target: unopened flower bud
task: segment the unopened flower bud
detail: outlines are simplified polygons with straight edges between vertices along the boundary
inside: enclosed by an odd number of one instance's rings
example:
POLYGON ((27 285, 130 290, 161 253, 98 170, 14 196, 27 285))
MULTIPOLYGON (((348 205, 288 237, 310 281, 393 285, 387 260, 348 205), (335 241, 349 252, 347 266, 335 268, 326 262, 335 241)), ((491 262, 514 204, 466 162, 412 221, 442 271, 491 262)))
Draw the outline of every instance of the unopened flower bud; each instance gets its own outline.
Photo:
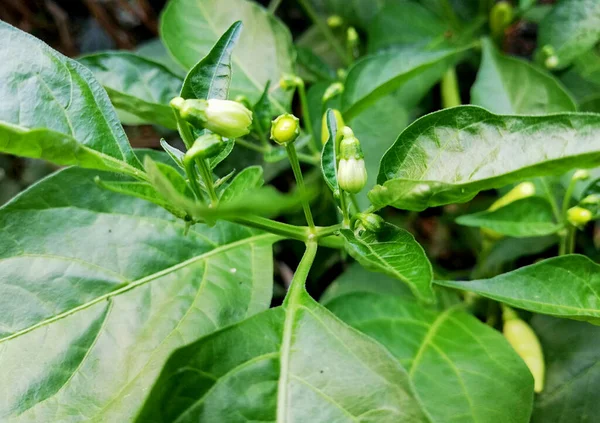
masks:
POLYGON ((358 34, 355 28, 353 27, 349 27, 347 31, 347 39, 348 43, 352 46, 356 45, 358 41, 358 34))
POLYGON ((575 181, 585 180, 589 178, 591 176, 590 175, 589 171, 583 169, 579 169, 575 171, 572 177, 572 180, 575 181))
POLYGON ((208 133, 197 138, 191 148, 186 153, 184 157, 184 161, 188 161, 197 158, 204 159, 213 157, 217 155, 222 151, 226 144, 223 140, 221 136, 214 133, 208 133))
POLYGON ((360 213, 356 215, 357 220, 357 224, 361 225, 367 230, 371 232, 376 232, 380 231, 383 226, 385 222, 383 218, 376 214, 372 213, 360 213))
POLYGON ((291 74, 285 74, 280 80, 280 85, 282 89, 287 90, 295 88, 303 84, 303 80, 299 77, 295 75, 291 74))
POLYGON ((507 306, 503 306, 503 318, 504 322, 503 329, 503 334, 509 343, 526 364, 533 376, 534 380, 534 391, 538 393, 542 392, 544 386, 545 366, 542 349, 538 339, 535 333, 532 329, 525 321, 521 320, 515 312, 507 306))
POLYGON ((332 15, 327 18, 327 25, 332 28, 336 28, 342 26, 343 24, 343 19, 338 15, 332 15))
POLYGON ((359 140, 354 135, 352 131, 349 127, 344 127, 342 130, 343 137, 340 143, 338 170, 337 176, 339 185, 342 190, 355 194, 362 190, 366 184, 367 180, 367 173, 363 155, 359 140))
MULTIPOLYGON (((327 125, 327 112, 323 114, 322 123, 322 129, 321 133, 322 143, 325 144, 329 138, 329 133, 327 125)), ((344 127, 344 123, 343 118, 340 111, 336 109, 332 109, 336 120, 338 131, 339 131, 344 127)))
POLYGON ((589 194, 591 195, 587 195, 582 201, 581 199, 581 204, 583 204, 596 205, 600 203, 600 195, 596 194, 589 194))
POLYGON ((240 137, 249 133, 252 122, 252 115, 251 111, 241 104, 235 101, 214 99, 205 100, 199 99, 189 99, 182 102, 178 100, 176 108, 178 108, 181 118, 187 121, 196 127, 207 129, 220 135, 229 138, 235 138, 240 137))
POLYGON ((340 82, 335 82, 330 85, 323 94, 322 101, 324 103, 328 102, 330 99, 335 97, 341 94, 344 90, 344 85, 340 82))
POLYGON ((292 114, 282 114, 272 121, 271 130, 271 139, 281 145, 285 145, 291 142, 294 142, 299 135, 300 131, 299 119, 292 114))
POLYGON ((545 59, 544 64, 545 65, 547 69, 555 69, 559 64, 559 60, 557 56, 553 55, 554 56, 550 56, 545 59))
POLYGON ((575 206, 567 210, 567 218, 568 222, 574 226, 581 228, 591 220, 593 216, 591 211, 587 209, 577 206, 575 206))
POLYGON ((503 207, 515 201, 529 197, 534 196, 536 191, 535 186, 532 182, 524 182, 519 184, 502 197, 496 201, 489 207, 488 211, 494 211, 503 207))

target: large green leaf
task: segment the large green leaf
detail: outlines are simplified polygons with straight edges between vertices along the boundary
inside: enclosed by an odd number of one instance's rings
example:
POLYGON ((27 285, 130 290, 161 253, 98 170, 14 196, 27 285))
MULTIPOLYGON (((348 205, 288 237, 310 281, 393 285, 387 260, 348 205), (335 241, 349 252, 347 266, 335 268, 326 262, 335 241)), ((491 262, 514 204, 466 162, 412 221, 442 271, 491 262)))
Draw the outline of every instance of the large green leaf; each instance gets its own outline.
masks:
POLYGON ((171 129, 176 129, 176 122, 169 101, 178 94, 182 84, 182 79, 164 66, 129 52, 120 51, 94 54, 80 58, 79 62, 89 68, 106 90, 115 108, 126 113, 120 115, 122 122, 126 124, 158 124, 171 129))
POLYGON ((240 37, 232 57, 234 77, 231 82, 230 96, 244 95, 253 103, 259 99, 268 80, 273 82, 273 89, 270 94, 271 101, 279 113, 288 110, 291 100, 291 92, 285 92, 276 85, 284 73, 294 73, 295 53, 288 30, 281 22, 256 3, 244 0, 171 0, 164 11, 161 20, 161 37, 172 55, 186 68, 191 68, 210 51, 219 38, 235 21, 242 21, 245 29, 240 37))
POLYGON ((600 328, 585 323, 537 315, 530 321, 538 336, 543 349, 546 366, 546 379, 544 391, 536 399, 532 422, 537 423, 558 423, 567 421, 575 423, 593 422, 600 413, 600 404, 597 400, 598 391, 600 387, 600 328))
POLYGON ((91 181, 97 171, 68 168, 42 181, 0 209, 0 275, 0 366, 3 376, 0 380, 0 420, 14 422, 131 421, 167 358, 174 349, 268 308, 272 289, 272 244, 276 237, 227 223, 220 223, 211 228, 196 224, 185 237, 185 225, 160 208, 147 202, 102 190, 91 181))
POLYGON ((577 99, 581 110, 586 111, 600 112, 600 52, 595 50, 591 50, 579 56, 573 61, 573 66, 561 75, 561 80, 577 99))
POLYGON ((368 108, 378 100, 404 86, 409 97, 414 96, 413 91, 422 91, 424 87, 419 83, 426 75, 436 81, 441 77, 448 67, 454 64, 466 49, 454 49, 426 50, 420 46, 409 46, 368 56, 359 61, 349 70, 342 98, 342 106, 345 119, 349 120, 368 108), (407 83, 415 78, 419 76, 419 81, 412 85, 407 83))
POLYGON ((457 307, 450 308, 442 312, 426 308, 402 297, 379 293, 358 293, 339 297, 328 303, 327 307, 345 322, 383 344, 405 368, 425 409, 434 422, 524 423, 529 421, 533 399, 533 379, 524 363, 500 334, 457 307))
POLYGON ((208 336, 176 352, 167 363, 138 418, 137 422, 192 422, 203 421, 232 423, 254 421, 303 422, 429 422, 414 394, 405 370, 382 346, 346 325, 313 300, 295 280, 283 306, 272 309, 208 336))
POLYGON ((138 44, 135 53, 140 56, 161 64, 182 78, 184 78, 187 72, 177 61, 175 61, 168 51, 164 44, 160 38, 155 38, 148 41, 138 44))
POLYGON ((548 235, 556 233, 562 226, 556 222, 552 208, 547 200, 541 197, 530 197, 513 202, 497 210, 489 211, 488 210, 458 217, 455 221, 462 225, 476 227, 481 227, 489 229, 501 234, 516 237, 534 237, 548 235))
POLYGON ((410 210, 422 210, 429 207, 452 203, 469 201, 479 191, 503 186, 526 178, 563 173, 572 168, 596 166, 600 157, 600 114, 568 113, 544 116, 512 116, 496 115, 476 106, 461 106, 432 113, 417 120, 403 131, 381 160, 377 186, 369 193, 369 198, 377 208, 389 205, 410 210))
POLYGON ((348 253, 360 263, 368 269, 386 274, 395 278, 407 284, 415 296, 419 299, 426 302, 434 302, 434 297, 431 285, 433 274, 431 265, 427 258, 423 249, 410 233, 391 224, 385 223, 378 232, 366 231, 359 235, 347 229, 341 230, 341 234, 345 240, 348 253))
POLYGON ((587 321, 596 324, 600 324, 600 266, 584 256, 578 255, 566 255, 545 260, 492 278, 465 282, 449 281, 436 281, 437 284, 473 292, 508 304, 515 307, 525 309, 533 312, 587 321))
POLYGON ((2 104, 0 111, 0 151, 12 154, 45 159, 64 165, 75 164, 80 166, 121 171, 131 174, 140 174, 141 165, 132 150, 106 93, 89 70, 77 62, 63 56, 32 36, 0 21, 0 48, 7 59, 0 64, 0 100, 2 104))
POLYGON ((600 39, 600 3, 596 0, 561 0, 544 18, 539 25, 537 45, 540 49, 546 46, 552 46, 558 59, 558 64, 557 68, 561 69, 567 67, 579 55, 593 47, 600 39))
POLYGON ((504 114, 545 114, 561 112, 577 111, 574 101, 554 77, 523 60, 503 55, 497 51, 490 39, 483 39, 483 55, 477 78, 471 90, 471 103, 484 107, 495 113, 504 114))

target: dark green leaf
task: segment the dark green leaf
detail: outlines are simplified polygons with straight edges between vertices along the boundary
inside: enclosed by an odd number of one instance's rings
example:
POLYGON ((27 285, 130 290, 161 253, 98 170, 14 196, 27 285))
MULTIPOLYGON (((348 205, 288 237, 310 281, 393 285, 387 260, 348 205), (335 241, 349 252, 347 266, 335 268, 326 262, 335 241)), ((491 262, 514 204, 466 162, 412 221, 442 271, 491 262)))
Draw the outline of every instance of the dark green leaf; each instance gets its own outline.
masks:
POLYGON ((554 77, 523 60, 503 55, 497 51, 490 39, 483 39, 483 59, 475 82, 471 91, 471 102, 476 105, 482 106, 495 113, 504 114, 545 114, 563 112, 576 111, 576 106, 573 100, 554 77))
POLYGON ((575 59, 571 68, 561 75, 561 80, 573 94, 576 98, 582 111, 600 112, 600 53, 594 50, 591 50, 579 56, 575 59))
POLYGON ((335 195, 339 195, 339 188, 337 178, 337 152, 336 154, 338 133, 342 128, 337 128, 337 121, 334 112, 329 108, 326 113, 326 120, 328 135, 328 139, 323 147, 321 157, 321 168, 323 175, 325 181, 334 194, 335 195))
POLYGON ((0 66, 0 98, 3 105, 0 110, 0 151, 33 158, 42 158, 63 165, 76 164, 80 166, 140 175, 142 167, 132 150, 105 91, 84 66, 58 53, 39 40, 5 23, 0 21, 0 49, 9 60, 3 60, 0 66))
POLYGON ((140 43, 136 48, 135 53, 140 56, 161 64, 183 79, 187 72, 177 61, 176 62, 170 54, 160 38, 155 38, 148 41, 140 43))
POLYGON ((476 227, 483 227, 504 235, 515 237, 533 237, 553 234, 560 230, 562 226, 556 222, 552 208, 546 199, 541 197, 530 197, 513 202, 504 207, 493 211, 484 211, 468 215, 464 215, 457 218, 456 222, 462 225, 476 227))
POLYGON ((178 149, 170 145, 163 139, 160 140, 160 145, 173 161, 182 169, 184 169, 183 160, 185 153, 178 149))
POLYGON ((209 159, 209 164, 211 169, 213 169, 229 156, 233 150, 235 146, 235 141, 233 140, 226 140, 225 142, 225 146, 218 155, 213 157, 209 159))
POLYGON ((131 53, 121 51, 100 53, 81 57, 78 61, 91 70, 106 90, 115 108, 126 113, 120 115, 123 124, 158 124, 171 129, 176 129, 176 121, 168 101, 177 96, 182 84, 182 79, 160 64, 151 61, 131 53))
POLYGON ((505 422, 529 422, 533 399, 533 379, 524 363, 500 334, 457 307, 441 312, 426 308, 409 300, 387 294, 360 293, 347 295, 334 300, 326 306, 345 322, 383 344, 408 371, 409 376, 424 407, 433 422, 445 423, 449 421, 490 423, 505 422))
POLYGON ((389 205, 410 210, 422 210, 428 207, 468 201, 479 191, 499 187, 531 177, 563 173, 573 168, 596 166, 600 157, 600 115, 590 114, 567 113, 548 116, 506 116, 493 114, 484 109, 473 106, 462 106, 429 114, 416 121, 403 132, 382 159, 378 179, 379 184, 368 194, 375 207, 389 205))
POLYGON ((600 3, 596 0, 562 0, 544 17, 539 26, 537 46, 539 50, 545 46, 552 46, 558 59, 558 64, 557 68, 561 69, 567 67, 579 55, 593 47, 600 39, 600 3))
POLYGON ((232 181, 222 192, 220 196, 220 201, 225 202, 230 201, 247 191, 255 190, 264 185, 263 170, 260 166, 252 166, 246 168, 236 175, 232 181))
POLYGON ((385 223, 381 230, 376 233, 368 231, 358 235, 347 229, 343 229, 341 233, 346 241, 346 248, 350 255, 368 269, 389 275, 403 282, 409 286, 413 294, 419 299, 426 302, 434 302, 434 297, 431 285, 433 275, 431 265, 428 260, 423 249, 410 233, 391 224, 385 223))
POLYGON ((531 324, 539 338, 543 349, 546 365, 546 381, 544 390, 536 399, 532 421, 534 423, 559 423, 567 420, 571 422, 593 422, 600 413, 600 403, 596 400, 600 382, 600 328, 585 323, 537 315, 532 319, 531 324))
POLYGON ((312 79, 333 81, 336 79, 336 75, 335 71, 309 48, 297 47, 298 64, 309 73, 312 79))
MULTIPOLYGON (((429 51, 417 46, 406 46, 404 48, 368 56, 359 61, 350 69, 345 83, 345 87, 342 97, 342 104, 345 119, 350 120, 364 110, 368 108, 379 99, 397 90, 413 78, 424 75, 433 75, 434 82, 441 77, 448 67, 452 66, 466 49, 446 49, 429 51)), ((410 92, 415 90, 422 91, 421 86, 411 87, 409 83, 406 89, 410 92)))
MULTIPOLYGON (((234 77, 231 82, 230 98, 234 98, 238 95, 245 95, 252 103, 256 102, 263 92, 265 84, 269 81, 278 81, 284 73, 293 73, 294 69, 295 54, 289 32, 279 20, 256 3, 243 0, 174 0, 169 2, 162 15, 161 24, 161 37, 172 55, 186 68, 191 68, 210 51, 222 34, 236 21, 242 21, 245 28, 244 32, 240 37, 232 57, 232 65, 234 77)), ((279 113, 287 111, 291 101, 291 94, 276 87, 270 94, 272 103, 279 113)))
POLYGON ((235 46, 239 39, 243 26, 241 22, 237 21, 222 35, 205 57, 204 57, 189 71, 182 86, 180 95, 184 98, 211 99, 227 99, 230 85, 232 71, 231 62, 231 57, 235 46))
POLYGON ((587 321, 596 324, 600 324, 600 266, 584 256, 578 255, 566 255, 549 259, 492 278, 466 282, 446 281, 436 281, 437 284, 469 291, 503 302, 515 307, 525 309, 533 312, 587 321))
MULTIPOLYGON (((95 171, 70 168, 45 179, 0 209, 0 224, 3 233, 0 242, 0 353, 0 415, 4 421, 86 421, 123 422, 132 420, 168 356, 178 347, 268 308, 272 289, 272 244, 276 237, 224 222, 211 228, 196 224, 185 237, 185 225, 160 208, 148 202, 103 190, 94 184, 95 171)), ((102 179, 115 175, 101 174, 102 179)))

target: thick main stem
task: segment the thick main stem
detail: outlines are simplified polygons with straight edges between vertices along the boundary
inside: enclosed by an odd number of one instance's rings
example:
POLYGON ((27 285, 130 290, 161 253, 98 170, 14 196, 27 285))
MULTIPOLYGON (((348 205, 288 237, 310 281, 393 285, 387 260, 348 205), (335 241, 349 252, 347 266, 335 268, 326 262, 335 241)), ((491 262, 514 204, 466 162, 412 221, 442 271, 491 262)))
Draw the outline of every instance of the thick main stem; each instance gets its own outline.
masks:
POLYGON ((458 82, 455 69, 456 68, 452 67, 447 70, 443 76, 441 83, 441 87, 442 107, 445 108, 455 107, 461 105, 458 82))
POLYGON ((300 194, 303 198, 302 199, 302 204, 305 216, 309 227, 313 230, 315 226, 311 211, 309 202, 306 196, 306 188, 304 182, 302 173, 298 159, 295 147, 293 143, 288 143, 286 146, 286 150, 288 155, 300 194))

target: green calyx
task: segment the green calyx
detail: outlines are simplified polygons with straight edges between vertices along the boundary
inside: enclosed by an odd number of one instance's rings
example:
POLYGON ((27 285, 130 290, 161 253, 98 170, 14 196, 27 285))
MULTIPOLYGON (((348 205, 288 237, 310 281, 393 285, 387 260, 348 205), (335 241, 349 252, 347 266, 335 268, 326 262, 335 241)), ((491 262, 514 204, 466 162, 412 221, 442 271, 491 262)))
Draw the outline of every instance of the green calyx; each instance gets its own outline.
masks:
POLYGON ((191 148, 186 153, 184 157, 184 163, 198 158, 202 159, 214 157, 220 153, 226 145, 221 136, 213 133, 208 133, 197 138, 191 148))
POLYGON ((350 127, 345 126, 342 130, 342 135, 343 137, 340 143, 339 150, 339 156, 340 160, 353 158, 359 160, 363 159, 364 157, 360 144, 359 140, 355 137, 353 132, 350 127))
POLYGON ((282 114, 272 121, 271 130, 271 139, 281 145, 286 145, 292 142, 294 142, 299 135, 300 131, 299 119, 292 114, 282 114))

